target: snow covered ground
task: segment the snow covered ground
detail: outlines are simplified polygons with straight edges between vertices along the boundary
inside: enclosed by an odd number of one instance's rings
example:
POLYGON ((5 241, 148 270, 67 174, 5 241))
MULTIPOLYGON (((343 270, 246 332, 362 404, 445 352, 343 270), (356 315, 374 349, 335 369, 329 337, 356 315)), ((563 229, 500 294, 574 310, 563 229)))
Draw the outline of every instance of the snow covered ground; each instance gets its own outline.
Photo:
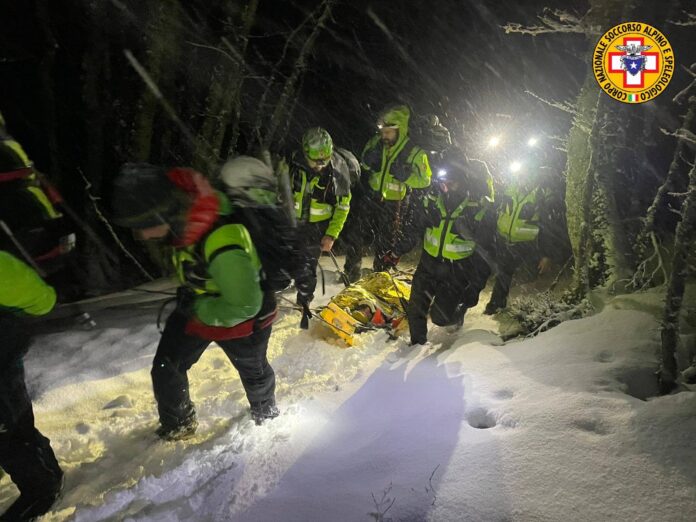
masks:
MULTIPOLYGON (((535 338, 502 343, 496 333, 497 321, 480 314, 484 303, 467 315, 464 330, 452 335, 437 327, 431 330, 432 346, 409 350, 404 340, 388 341, 383 333, 364 334, 358 347, 344 349, 317 323, 308 332, 298 329, 299 314, 290 311, 275 325, 269 352, 278 378, 277 396, 283 415, 259 428, 249 420, 241 384, 221 350, 211 347, 189 374, 201 424, 196 438, 185 442, 161 443, 153 433, 158 423, 148 373, 159 335, 154 324, 156 305, 97 312, 95 330, 54 333, 38 337, 25 362, 39 428, 49 437, 66 474, 65 496, 46 520, 149 520, 340 521, 375 520, 502 521, 611 520, 652 521, 693 520, 696 509, 696 392, 654 398, 660 292, 615 298, 593 317, 567 322, 535 338)), ((0 512, 17 493, 6 476, 0 482, 0 512)), ((340 288, 330 284, 326 291, 330 296, 340 288)))

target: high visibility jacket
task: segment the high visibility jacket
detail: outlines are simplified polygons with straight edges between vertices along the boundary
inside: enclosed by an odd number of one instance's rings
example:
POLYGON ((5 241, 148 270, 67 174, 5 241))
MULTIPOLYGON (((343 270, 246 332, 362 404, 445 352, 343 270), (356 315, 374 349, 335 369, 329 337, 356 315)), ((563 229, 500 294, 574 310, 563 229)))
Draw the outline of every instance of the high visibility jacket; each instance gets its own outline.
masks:
POLYGON ((350 188, 350 176, 348 167, 344 158, 334 152, 330 164, 322 171, 317 173, 298 161, 293 159, 288 166, 290 173, 296 217, 299 223, 309 223, 328 222, 325 234, 334 238, 338 237, 343 228, 350 210, 351 193, 350 188))
POLYGON ((508 242, 513 243, 527 242, 536 240, 539 235, 540 208, 546 195, 545 191, 540 186, 525 187, 515 184, 507 187, 503 192, 498 209, 497 224, 498 234, 508 242))
POLYGON ((57 211, 52 202, 40 185, 39 181, 34 170, 32 162, 20 144, 10 135, 0 131, 0 183, 4 181, 9 181, 22 180, 21 189, 26 191, 34 199, 45 218, 49 219, 53 219, 61 217, 61 213, 57 211))
POLYGON ((424 251, 432 257, 454 261, 465 259, 473 254, 477 246, 477 233, 489 207, 480 200, 470 200, 467 196, 455 207, 450 211, 445 203, 444 196, 440 194, 425 198, 426 213, 431 215, 429 226, 426 226, 424 238, 424 251))
POLYGON ((22 261, 5 251, 0 251, 0 311, 6 311, 34 316, 44 315, 51 311, 56 301, 56 294, 53 288, 45 283, 33 269, 22 261))
MULTIPOLYGON (((189 291, 180 292, 179 308, 191 316, 186 326, 186 333, 210 340, 225 340, 249 336, 258 329, 270 326, 276 313, 275 295, 265 276, 260 256, 252 239, 252 233, 263 236, 263 231, 258 231, 255 216, 248 217, 243 209, 235 208, 226 196, 196 181, 196 172, 186 168, 174 168, 167 172, 168 179, 191 197, 192 201, 186 213, 186 222, 174 241, 173 261, 183 288, 189 291)), ((268 234, 276 233, 269 229, 268 234)))
POLYGON ((421 148, 411 142, 408 133, 408 123, 410 114, 406 108, 393 112, 393 121, 398 127, 399 134, 396 143, 392 147, 387 147, 382 144, 379 135, 373 136, 366 145, 362 153, 361 165, 366 172, 367 182, 376 199, 391 201, 403 200, 411 189, 420 189, 429 187, 432 175, 427 153, 421 148))

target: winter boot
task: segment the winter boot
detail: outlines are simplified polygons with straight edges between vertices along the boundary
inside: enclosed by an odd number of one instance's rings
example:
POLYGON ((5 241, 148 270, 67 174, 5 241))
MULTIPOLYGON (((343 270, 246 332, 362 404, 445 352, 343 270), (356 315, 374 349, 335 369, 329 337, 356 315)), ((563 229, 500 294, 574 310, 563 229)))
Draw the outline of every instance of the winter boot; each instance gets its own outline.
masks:
POLYGON ((177 441, 190 439, 194 436, 198 426, 198 422, 196 417, 194 414, 181 424, 173 426, 166 425, 162 425, 156 430, 156 434, 163 440, 168 441, 177 441))
POLYGON ((60 479, 56 485, 47 491, 41 491, 23 492, 11 506, 0 517, 0 521, 7 522, 15 522, 32 521, 47 513, 50 509, 60 498, 62 494, 64 481, 62 473, 60 479))
POLYGON ((278 416, 280 413, 279 409, 276 407, 274 398, 270 400, 251 404, 251 416, 256 425, 261 425, 265 420, 272 419, 278 416))
POLYGON ((500 311, 505 307, 503 306, 498 306, 497 304, 493 302, 489 302, 486 306, 484 311, 484 315, 494 315, 500 311))

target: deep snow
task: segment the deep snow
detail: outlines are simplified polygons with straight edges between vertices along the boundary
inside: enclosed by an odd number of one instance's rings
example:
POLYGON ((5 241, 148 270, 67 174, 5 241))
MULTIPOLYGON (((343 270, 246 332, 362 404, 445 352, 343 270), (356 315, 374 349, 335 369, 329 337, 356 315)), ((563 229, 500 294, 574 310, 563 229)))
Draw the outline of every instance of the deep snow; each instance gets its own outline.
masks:
MULTIPOLYGON (((317 323, 307 332, 298 329, 299 315, 290 311, 275 325, 269 351, 278 379, 277 395, 283 415, 259 428, 249 420, 240 381, 221 350, 211 347, 189 374, 201 424, 198 435, 191 441, 171 443, 158 442, 153 432, 157 424, 148 371, 159 335, 154 324, 156 305, 96 313, 97 328, 89 331, 67 331, 38 337, 25 363, 39 428, 49 437, 66 474, 66 495, 45 520, 304 520, 692 520, 696 505, 696 392, 656 398, 654 375, 659 336, 657 316, 661 291, 612 300, 593 317, 567 322, 535 338, 502 343, 496 333, 497 321, 480 314, 484 301, 467 315, 464 329, 454 335, 433 327, 430 346, 409 350, 404 339, 392 342, 382 333, 364 334, 358 347, 344 349, 317 323)), ((0 511, 17 493, 6 476, 0 482, 0 511)), ((327 294, 338 292, 338 285, 328 285, 327 294)))

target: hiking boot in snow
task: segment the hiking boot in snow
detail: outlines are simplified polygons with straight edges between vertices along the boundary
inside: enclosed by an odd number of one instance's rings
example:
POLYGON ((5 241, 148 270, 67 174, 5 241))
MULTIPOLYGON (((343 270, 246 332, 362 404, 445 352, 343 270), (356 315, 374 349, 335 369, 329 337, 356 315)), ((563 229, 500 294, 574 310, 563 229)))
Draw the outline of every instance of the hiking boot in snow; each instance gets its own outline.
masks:
POLYGON ((457 332, 462 329, 463 325, 463 321, 462 323, 456 323, 445 327, 445 331, 450 334, 456 333, 457 332))
POLYGON ((484 315, 493 315, 497 313, 503 309, 505 307, 501 307, 494 303, 490 302, 486 305, 484 312, 483 311, 484 315))
POLYGON ((261 425, 265 420, 272 419, 279 416, 280 412, 275 404, 275 400, 271 400, 257 403, 251 405, 251 416, 256 425, 261 425))
POLYGON ((32 521, 47 513, 54 504, 59 500, 62 495, 64 480, 61 474, 61 479, 55 487, 46 492, 21 493, 17 499, 0 517, 0 521, 7 522, 32 521))
POLYGON ((156 430, 156 434, 163 440, 168 441, 178 441, 190 439, 194 436, 198 426, 198 422, 195 416, 188 419, 185 423, 175 426, 170 426, 162 425, 156 430))
MULTIPOLYGON (((356 282, 362 277, 361 269, 359 268, 344 272, 348 278, 349 282, 352 284, 356 282)), ((339 275, 339 281, 336 282, 342 282, 339 275)))

